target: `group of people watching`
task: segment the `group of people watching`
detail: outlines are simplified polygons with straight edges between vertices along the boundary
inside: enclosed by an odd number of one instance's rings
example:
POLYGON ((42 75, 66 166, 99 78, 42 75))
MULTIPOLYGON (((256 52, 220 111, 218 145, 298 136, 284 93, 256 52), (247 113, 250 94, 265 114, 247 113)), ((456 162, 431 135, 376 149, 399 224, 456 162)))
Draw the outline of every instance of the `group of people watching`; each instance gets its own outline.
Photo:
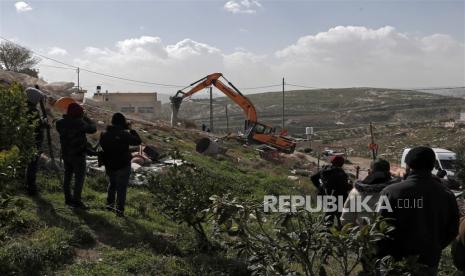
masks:
MULTIPOLYGON (((391 177, 389 161, 380 159, 373 161, 367 177, 350 185, 348 176, 343 168, 345 161, 342 156, 332 156, 330 165, 325 166, 311 178, 320 195, 342 196, 345 202, 343 211, 329 212, 326 217, 328 223, 361 225, 369 223, 375 218, 376 213, 364 211, 354 212, 349 209, 353 201, 362 201, 369 196, 367 204, 375 210, 381 196, 386 196, 393 210, 389 212, 384 209, 377 214, 390 219, 395 229, 389 240, 383 240, 378 244, 379 254, 383 256, 390 255, 397 259, 414 255, 418 256, 418 262, 426 266, 423 275, 436 275, 442 250, 452 242, 452 251, 455 265, 461 270, 465 270, 465 218, 461 218, 459 231, 459 212, 455 196, 439 177, 432 174, 436 158, 432 149, 427 147, 418 147, 411 150, 406 157, 407 171, 404 179, 391 177), (409 209, 399 203, 406 202, 422 202, 421 206, 409 209)), ((71 207, 85 209, 89 208, 82 202, 81 195, 86 173, 86 156, 88 152, 88 144, 86 135, 96 133, 96 124, 85 113, 81 105, 73 103, 68 106, 66 114, 56 122, 56 129, 59 133, 61 146, 61 155, 64 165, 63 185, 65 204, 71 207)), ((102 150, 101 155, 109 181, 107 192, 106 208, 120 216, 124 216, 126 193, 131 171, 130 163, 131 159, 130 146, 141 145, 141 139, 122 113, 115 113, 112 117, 111 123, 101 135, 99 142, 102 150)), ((37 106, 46 96, 36 87, 26 89, 27 103, 31 121, 35 126, 35 138, 37 153, 27 166, 26 182, 27 192, 31 195, 37 194, 36 176, 38 163, 44 137, 43 130, 51 126, 40 116, 37 106)))
MULTIPOLYGON (((86 137, 87 134, 93 134, 97 132, 96 124, 86 115, 82 106, 76 103, 71 103, 67 108, 67 112, 55 123, 56 129, 59 134, 61 147, 61 157, 63 161, 64 169, 63 185, 65 204, 73 208, 88 209, 81 196, 86 173, 86 156, 92 152, 86 137), (72 183, 74 177, 74 186, 72 183)), ((114 113, 111 122, 101 134, 99 141, 101 149, 99 153, 109 180, 106 205, 107 210, 115 212, 117 216, 124 216, 125 205, 127 188, 131 172, 130 163, 131 159, 130 146, 136 146, 141 144, 141 139, 135 130, 131 129, 131 125, 122 113, 114 113)), ((36 195, 38 191, 36 181, 37 168, 44 138, 44 130, 51 127, 41 115, 37 106, 47 98, 36 85, 25 90, 31 123, 35 126, 35 141, 37 152, 27 167, 26 180, 26 190, 31 195, 36 195)), ((46 112, 41 103, 42 115, 46 112)))
POLYGON ((379 215, 387 219, 394 229, 389 238, 381 240, 377 245, 378 255, 383 256, 391 255, 396 259, 417 255, 419 264, 424 265, 419 275, 436 275, 441 256, 442 250, 452 243, 452 254, 454 263, 459 270, 465 271, 465 221, 464 214, 460 214, 455 196, 442 179, 432 174, 436 158, 434 151, 428 147, 416 147, 411 150, 406 157, 407 170, 403 178, 391 176, 389 161, 378 159, 372 162, 368 175, 365 179, 356 181, 353 186, 349 184, 348 177, 343 169, 344 161, 343 156, 335 156, 331 158, 331 164, 323 167, 319 172, 310 178, 316 187, 319 195, 342 196, 345 202, 342 212, 331 212, 326 214, 329 223, 363 225, 370 223, 379 215), (364 201, 371 209, 376 210, 381 197, 385 197, 392 208, 392 212, 384 208, 378 212, 356 211, 350 208, 354 203, 364 201))

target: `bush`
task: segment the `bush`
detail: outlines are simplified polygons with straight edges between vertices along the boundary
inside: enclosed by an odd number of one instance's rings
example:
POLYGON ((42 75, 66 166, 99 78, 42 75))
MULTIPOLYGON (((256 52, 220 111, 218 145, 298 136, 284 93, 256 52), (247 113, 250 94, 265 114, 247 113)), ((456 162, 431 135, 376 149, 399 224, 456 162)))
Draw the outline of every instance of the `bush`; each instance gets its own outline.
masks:
POLYGON ((71 241, 74 245, 79 246, 90 246, 95 244, 96 242, 96 238, 94 234, 89 228, 88 226, 83 226, 81 225, 74 229, 72 235, 71 241))
POLYGON ((28 109, 26 103, 26 97, 19 85, 13 85, 9 87, 0 86, 0 173, 0 190, 7 183, 6 178, 8 180, 17 177, 17 172, 26 165, 36 151, 35 147, 34 132, 34 124, 29 123, 32 119, 28 113, 28 109))
POLYGON ((216 225, 216 235, 229 249, 231 254, 237 254, 247 260, 249 270, 255 275, 353 275, 363 262, 366 271, 370 272, 374 271, 375 257, 375 245, 378 240, 385 237, 392 229, 384 220, 378 220, 373 224, 360 227, 345 226, 340 229, 325 226, 323 215, 310 213, 305 210, 301 210, 293 213, 267 214, 263 212, 263 206, 259 203, 251 201, 238 201, 227 196, 221 197, 214 196, 212 210, 216 225))
POLYGON ((160 212, 175 222, 184 223, 196 231, 199 248, 203 249, 207 249, 211 247, 211 243, 207 237, 203 224, 208 221, 206 209, 210 207, 210 196, 216 194, 220 195, 226 192, 234 183, 232 179, 217 175, 206 169, 196 168, 186 164, 171 167, 166 174, 151 176, 148 181, 148 187, 155 198, 154 206, 160 212))
POLYGON ((0 192, 4 187, 4 186, 17 176, 17 170, 20 164, 20 154, 19 150, 17 146, 13 146, 13 147, 7 150, 0 151, 0 192))

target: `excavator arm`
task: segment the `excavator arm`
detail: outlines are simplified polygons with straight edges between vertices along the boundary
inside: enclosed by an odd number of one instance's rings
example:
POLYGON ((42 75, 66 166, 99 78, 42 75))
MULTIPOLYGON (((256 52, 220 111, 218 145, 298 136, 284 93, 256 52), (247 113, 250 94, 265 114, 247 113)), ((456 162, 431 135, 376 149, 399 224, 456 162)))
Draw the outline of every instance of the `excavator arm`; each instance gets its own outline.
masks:
POLYGON ((257 116, 256 109, 247 97, 246 97, 230 82, 220 73, 213 73, 197 81, 190 85, 191 86, 196 85, 187 92, 184 92, 181 90, 178 91, 175 96, 171 98, 171 100, 175 108, 178 110, 183 99, 189 97, 198 92, 212 85, 221 91, 233 101, 242 108, 245 114, 247 122, 253 123, 257 121, 257 116), (230 87, 226 86, 220 79, 221 78, 225 79, 230 87))
POLYGON ((246 131, 245 136, 249 139, 264 144, 270 145, 280 151, 291 153, 294 151, 296 144, 293 140, 283 136, 274 134, 275 128, 257 122, 257 115, 255 107, 249 99, 245 96, 230 82, 220 73, 213 73, 191 84, 187 87, 178 91, 175 96, 170 98, 172 107, 172 125, 175 124, 178 111, 183 100, 184 99, 212 85, 217 88, 243 109, 246 117, 245 130, 246 131), (219 78, 223 78, 229 86, 225 85, 219 78), (185 92, 183 90, 188 88, 192 87, 189 91, 185 92))

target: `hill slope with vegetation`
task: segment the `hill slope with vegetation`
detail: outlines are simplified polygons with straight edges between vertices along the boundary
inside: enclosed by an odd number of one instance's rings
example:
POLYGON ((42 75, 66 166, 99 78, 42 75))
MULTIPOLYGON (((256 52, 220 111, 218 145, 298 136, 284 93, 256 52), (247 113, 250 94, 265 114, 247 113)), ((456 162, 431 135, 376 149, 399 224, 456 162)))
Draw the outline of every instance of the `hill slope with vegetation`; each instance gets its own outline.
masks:
MULTIPOLYGON (((370 122, 383 123, 417 122, 458 118, 465 103, 465 100, 451 97, 409 90, 401 90, 374 88, 345 88, 341 89, 328 89, 285 91, 285 119, 286 127, 292 134, 303 135, 306 126, 312 126, 319 130, 324 130, 348 127, 356 127, 370 122)), ((259 121, 276 126, 280 126, 282 118, 282 92, 270 92, 247 95, 257 109, 259 121)), ((242 130, 244 117, 241 109, 226 97, 214 98, 214 125, 216 130, 223 132, 226 128, 225 104, 228 104, 229 121, 230 129, 242 130)), ((198 125, 209 122, 209 116, 208 99, 200 99, 195 102, 184 101, 178 116, 194 120, 198 125)), ((169 105, 165 105, 165 114, 170 114, 169 105)))
MULTIPOLYGON (((314 195, 314 189, 307 177, 288 178, 289 170, 311 166, 304 155, 282 156, 278 162, 263 161, 253 148, 245 146, 234 139, 223 138, 220 143, 228 152, 215 156, 206 156, 195 152, 195 142, 207 134, 194 130, 167 127, 165 123, 135 122, 134 127, 141 133, 144 143, 155 145, 161 153, 186 161, 185 165, 169 167, 161 174, 142 175, 147 181, 145 185, 132 185, 128 192, 126 218, 120 218, 105 209, 107 179, 101 174, 88 174, 84 186, 83 199, 91 208, 86 211, 69 208, 65 206, 60 179, 55 170, 43 166, 38 179, 39 195, 31 198, 24 192, 22 172, 30 157, 31 130, 26 121, 25 100, 20 87, 4 87, 0 93, 0 113, 10 124, 1 126, 12 132, 1 132, 0 173, 0 275, 242 275, 275 275, 292 273, 306 275, 354 275, 360 271, 361 252, 372 259, 372 244, 376 238, 390 231, 383 221, 361 228, 328 229, 322 225, 321 215, 302 212, 287 214, 265 214, 261 205, 264 195, 314 195), (29 131, 20 133, 21 128, 29 131)), ((441 264, 441 276, 454 273, 447 248, 441 264)), ((88 108, 87 113, 95 120, 106 121, 110 114, 88 108)), ((409 263, 398 264, 386 259, 391 265, 392 273, 400 273, 409 263)))

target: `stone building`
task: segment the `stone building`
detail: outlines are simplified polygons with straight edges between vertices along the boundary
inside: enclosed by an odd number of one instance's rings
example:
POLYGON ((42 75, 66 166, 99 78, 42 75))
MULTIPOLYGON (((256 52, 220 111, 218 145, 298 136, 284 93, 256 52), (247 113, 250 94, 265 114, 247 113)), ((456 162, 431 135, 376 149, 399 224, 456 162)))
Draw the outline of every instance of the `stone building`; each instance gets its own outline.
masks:
POLYGON ((93 102, 105 108, 110 109, 116 112, 120 112, 127 115, 133 115, 143 117, 149 119, 155 118, 160 115, 161 109, 161 102, 157 98, 157 92, 120 92, 110 93, 106 92, 104 93, 96 92, 92 98, 93 102))

